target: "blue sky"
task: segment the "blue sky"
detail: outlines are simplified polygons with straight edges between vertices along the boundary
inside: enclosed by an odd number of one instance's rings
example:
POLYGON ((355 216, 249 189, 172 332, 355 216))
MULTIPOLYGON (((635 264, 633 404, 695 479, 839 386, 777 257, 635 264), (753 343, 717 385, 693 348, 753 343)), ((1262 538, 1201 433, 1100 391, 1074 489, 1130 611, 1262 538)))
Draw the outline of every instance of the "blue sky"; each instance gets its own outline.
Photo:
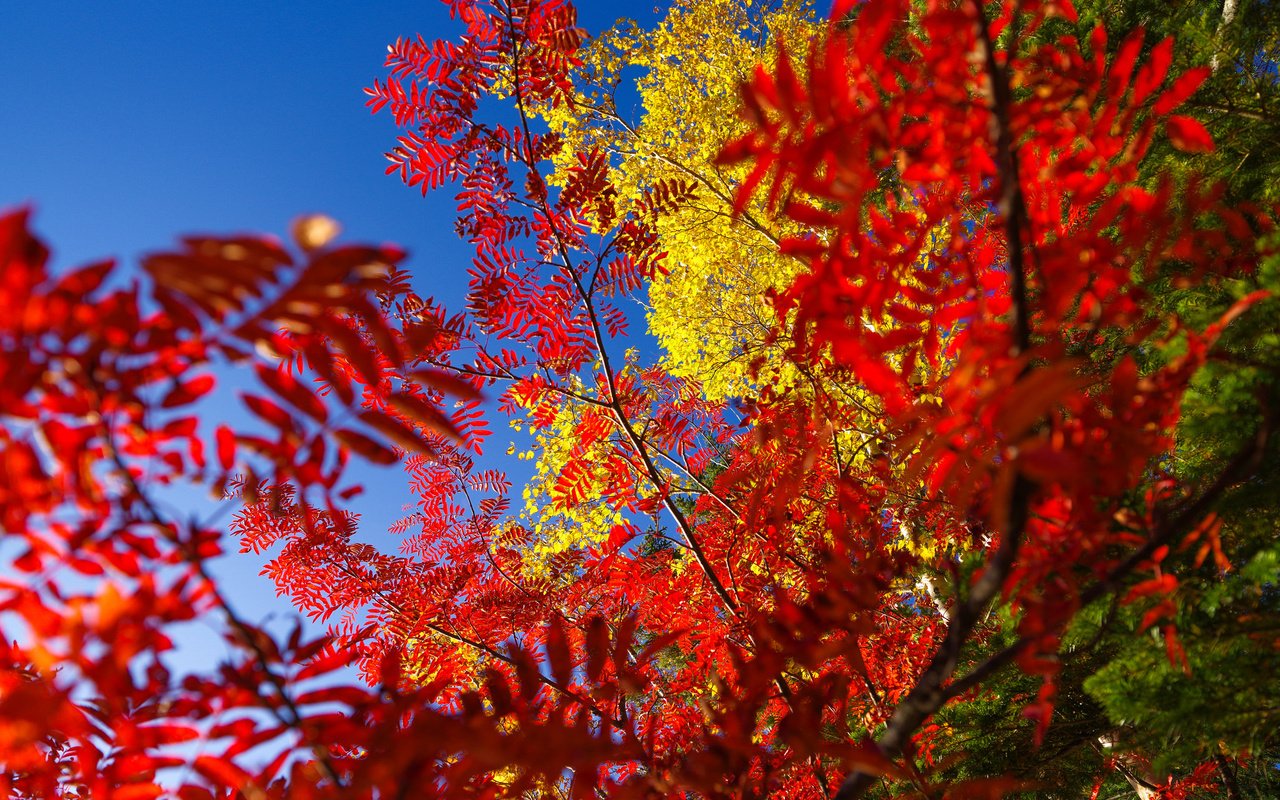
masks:
MULTIPOLYGON (((384 174, 383 152, 395 142, 389 115, 370 116, 361 89, 379 76, 386 45, 400 35, 448 36, 456 31, 442 2, 188 2, 128 0, 79 3, 10 2, 0 17, 0 89, 5 111, 0 126, 0 209, 32 205, 36 231, 53 247, 55 270, 114 255, 130 270, 142 253, 170 247, 181 234, 255 232, 285 235, 290 221, 302 213, 323 212, 342 222, 346 241, 394 242, 408 249, 416 288, 459 308, 471 251, 453 237, 451 195, 447 192, 425 198, 384 174)), ((252 620, 289 617, 289 608, 256 573, 261 563, 235 556, 217 565, 228 593, 252 620)), ((603 29, 621 11, 652 20, 652 4, 610 4, 594 0, 580 4, 580 23, 592 33, 603 29)), ((377 492, 364 510, 369 530, 396 517, 404 495, 377 492)), ((496 420, 489 450, 505 450, 505 425, 496 420)), ((397 471, 373 478, 380 486, 399 488, 403 483, 397 471)))

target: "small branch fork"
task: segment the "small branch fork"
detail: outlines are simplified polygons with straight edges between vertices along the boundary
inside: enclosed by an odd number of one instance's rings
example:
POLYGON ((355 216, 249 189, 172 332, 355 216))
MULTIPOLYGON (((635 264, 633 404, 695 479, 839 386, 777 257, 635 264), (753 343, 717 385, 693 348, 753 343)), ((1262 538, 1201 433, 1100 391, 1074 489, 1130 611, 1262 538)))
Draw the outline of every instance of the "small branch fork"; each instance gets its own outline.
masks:
MULTIPOLYGON (((590 293, 573 267, 567 244, 553 223, 551 227, 566 276, 570 279, 582 302, 588 317, 594 343, 600 358, 607 385, 608 396, 607 403, 629 444, 641 459, 646 475, 660 493, 663 505, 674 520, 716 596, 733 617, 738 617, 740 612, 738 605, 719 576, 696 536, 689 521, 675 503, 670 493, 663 490, 664 480, 646 444, 635 430, 617 392, 616 373, 607 350, 605 337, 590 293)), ((526 141, 533 141, 520 80, 521 54, 518 44, 513 56, 513 74, 514 96, 526 141)), ((539 198, 542 212, 550 222, 556 216, 544 193, 539 198)), ((530 171, 537 172, 531 153, 526 152, 520 155, 524 164, 530 171)), ((508 11, 508 24, 514 28, 516 24, 508 11)))

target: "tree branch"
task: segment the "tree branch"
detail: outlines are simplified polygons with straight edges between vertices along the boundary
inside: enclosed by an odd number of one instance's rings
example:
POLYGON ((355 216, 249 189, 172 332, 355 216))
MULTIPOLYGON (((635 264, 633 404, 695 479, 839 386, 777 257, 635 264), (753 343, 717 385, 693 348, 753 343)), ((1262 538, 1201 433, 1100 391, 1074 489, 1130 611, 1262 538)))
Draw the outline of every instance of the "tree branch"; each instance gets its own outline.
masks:
MULTIPOLYGON (((949 699, 944 686, 958 664, 961 649, 999 591, 1014 566, 1027 522, 1035 484, 1019 473, 1010 492, 999 547, 964 600, 958 602, 950 614, 946 635, 930 664, 904 700, 900 702, 876 743, 883 754, 891 758, 901 756, 913 733, 949 699)), ((1031 335, 1023 243, 1023 223, 1027 219, 1010 119, 1012 96, 1007 74, 998 63, 982 0, 973 0, 978 28, 978 40, 983 49, 985 67, 992 91, 992 120, 1000 192, 997 204, 1004 221, 1011 283, 1012 351, 1016 357, 1030 348, 1031 335)), ((862 796, 875 780, 871 774, 855 769, 845 780, 835 800, 851 800, 862 796)))
MULTIPOLYGON (((630 445, 641 458, 648 477, 659 493, 663 505, 674 520, 715 594, 730 613, 736 617, 739 613, 738 605, 716 572, 695 534, 689 521, 676 505, 669 492, 663 489, 664 481, 646 446, 634 429, 617 393, 616 373, 608 353, 605 339, 593 302, 580 277, 573 268, 567 245, 554 224, 550 224, 563 264, 563 270, 574 286, 584 306, 597 352, 600 357, 609 396, 607 402, 630 445)), ((520 48, 517 44, 513 57, 513 92, 526 141, 532 141, 532 134, 529 128, 529 116, 524 102, 519 73, 521 60, 520 48)), ((555 219, 555 215, 544 193, 539 200, 548 221, 555 219)), ((532 173, 537 171, 531 154, 525 154, 521 160, 532 173)), ((508 23, 514 25, 509 13, 508 23)))

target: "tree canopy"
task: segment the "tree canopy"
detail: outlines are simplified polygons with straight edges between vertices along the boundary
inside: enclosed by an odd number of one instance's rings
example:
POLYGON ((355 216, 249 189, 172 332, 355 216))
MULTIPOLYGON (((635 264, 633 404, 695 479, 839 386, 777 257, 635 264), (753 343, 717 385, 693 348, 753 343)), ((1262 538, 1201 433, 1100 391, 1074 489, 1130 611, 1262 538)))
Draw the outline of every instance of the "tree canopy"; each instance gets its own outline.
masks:
POLYGON ((465 308, 449 309, 411 282, 412 266, 396 248, 339 244, 326 217, 300 219, 287 246, 270 237, 193 237, 144 261, 139 280, 118 281, 109 262, 55 274, 21 210, 0 221, 1 514, 12 570, 0 586, 0 782, 10 797, 796 797, 1264 797, 1277 790, 1277 404, 1280 387, 1280 241, 1275 220, 1275 15, 1272 3, 1185 4, 1166 17, 1142 1, 839 0, 823 15, 798 1, 676 0, 651 31, 627 20, 590 40, 566 0, 450 0, 460 36, 398 39, 367 99, 399 128, 386 170, 413 188, 456 192, 456 232, 475 247, 465 308), (272 559, 266 573, 303 613, 329 624, 330 637, 276 639, 234 614, 206 567, 229 532, 272 559), (403 468, 411 495, 395 553, 358 528, 359 463, 403 468), (218 614, 238 657, 203 674, 172 674, 170 625, 218 614), (188 482, 207 487, 234 511, 230 523, 170 512, 159 493, 188 482), (232 424, 207 403, 221 369, 243 371, 249 424, 232 424), (517 499, 493 429, 506 427, 531 472, 517 499))

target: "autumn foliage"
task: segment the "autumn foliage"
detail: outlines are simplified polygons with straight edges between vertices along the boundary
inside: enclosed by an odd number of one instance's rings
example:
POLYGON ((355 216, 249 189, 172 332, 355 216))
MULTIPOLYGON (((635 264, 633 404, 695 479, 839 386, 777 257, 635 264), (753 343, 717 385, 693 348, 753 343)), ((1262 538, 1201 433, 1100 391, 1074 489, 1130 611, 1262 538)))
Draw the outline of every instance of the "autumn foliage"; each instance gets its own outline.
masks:
MULTIPOLYGON (((705 163, 666 161, 648 178, 618 173, 619 155, 563 120, 610 121, 588 103, 583 35, 566 0, 452 0, 464 36, 396 41, 367 101, 402 129, 388 168, 410 186, 457 192, 457 233, 475 246, 466 308, 455 313, 413 291, 399 251, 332 243, 322 218, 300 222, 292 249, 268 238, 193 238, 144 262, 142 281, 121 282, 109 263, 53 274, 21 211, 0 222, 1 515, 11 570, 0 584, 0 780, 11 797, 724 797, 995 796, 1037 788, 1015 771, 967 775, 959 731, 937 715, 1001 697, 1021 710, 1032 747, 1054 731, 1069 634, 1092 605, 1133 611, 1173 667, 1190 670, 1178 624, 1179 584, 1197 570, 1230 570, 1216 509, 1269 452, 1267 420, 1205 480, 1184 481, 1173 464, 1182 398, 1229 326, 1274 302, 1255 286, 1199 327, 1159 302, 1161 289, 1247 283, 1272 253, 1273 217, 1201 181, 1140 181, 1142 162, 1157 142, 1189 155, 1214 150, 1209 131, 1183 108, 1210 71, 1170 72, 1175 43, 1131 34, 1109 53, 1104 29, 1077 32, 1071 2, 838 2, 810 40, 786 41, 740 82, 740 110, 705 163), (723 345, 745 364, 741 378, 711 394, 630 332, 648 287, 689 266, 666 258, 671 222, 692 209, 766 241, 788 279, 755 297, 770 321, 754 346, 723 345), (226 545, 225 522, 170 511, 172 486, 204 485, 235 508, 230 528, 246 550, 273 552, 268 574, 302 612, 331 624, 332 639, 279 641, 234 615, 204 565, 226 545), (413 498, 393 554, 357 535, 354 462, 403 466, 413 498), (175 676, 165 665, 170 625, 219 613, 236 658, 206 674, 175 676), (520 509, 491 446, 493 418, 512 420, 536 469, 520 509), (204 401, 225 369, 239 370, 249 422, 233 427, 204 401), (1030 677, 1032 690, 1007 695, 1006 675, 1030 677)), ((1247 752, 1229 751, 1143 782, 1170 799, 1215 790, 1247 752)), ((1096 787, 1143 756, 1099 753, 1096 787)))

